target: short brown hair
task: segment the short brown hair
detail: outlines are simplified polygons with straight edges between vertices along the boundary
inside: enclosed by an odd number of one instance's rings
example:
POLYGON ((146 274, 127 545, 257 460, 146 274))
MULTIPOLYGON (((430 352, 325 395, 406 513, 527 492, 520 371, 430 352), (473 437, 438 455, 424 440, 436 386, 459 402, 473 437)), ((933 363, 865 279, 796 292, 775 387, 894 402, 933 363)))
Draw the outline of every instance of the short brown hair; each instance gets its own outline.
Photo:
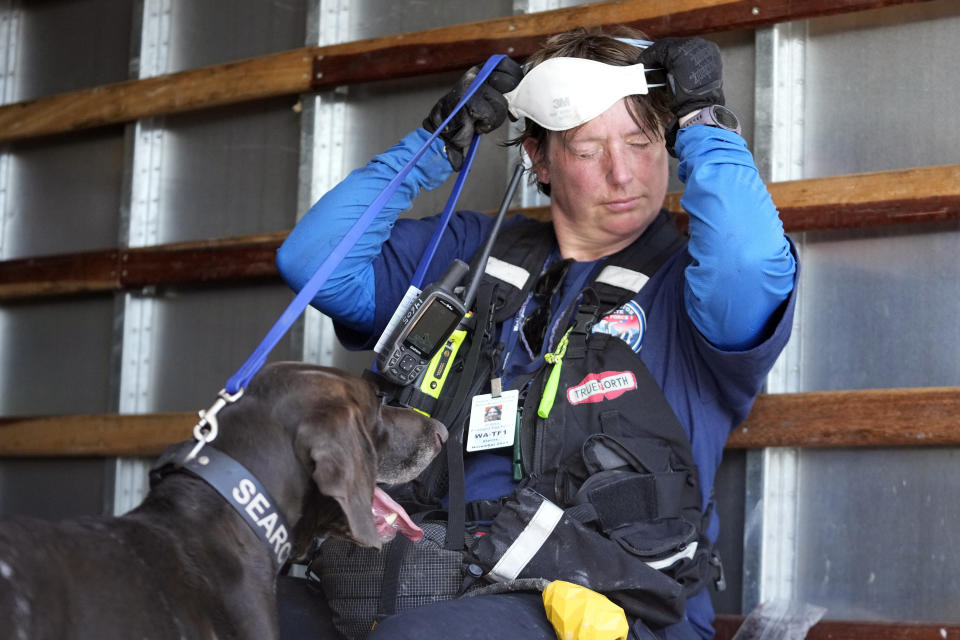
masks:
MULTIPOLYGON (((637 47, 621 41, 616 38, 647 39, 643 32, 620 26, 608 33, 599 28, 578 28, 552 36, 534 53, 527 60, 526 72, 541 62, 556 57, 576 57, 600 61, 611 65, 624 66, 635 64, 639 53, 637 47)), ((633 95, 628 102, 630 115, 641 129, 653 140, 660 140, 663 136, 662 132, 672 125, 673 115, 670 109, 667 92, 655 90, 645 95, 633 95)), ((527 117, 524 131, 507 144, 519 145, 528 139, 533 139, 542 154, 546 151, 549 131, 527 117)), ((550 194, 550 186, 537 181, 538 189, 546 195, 550 194)))

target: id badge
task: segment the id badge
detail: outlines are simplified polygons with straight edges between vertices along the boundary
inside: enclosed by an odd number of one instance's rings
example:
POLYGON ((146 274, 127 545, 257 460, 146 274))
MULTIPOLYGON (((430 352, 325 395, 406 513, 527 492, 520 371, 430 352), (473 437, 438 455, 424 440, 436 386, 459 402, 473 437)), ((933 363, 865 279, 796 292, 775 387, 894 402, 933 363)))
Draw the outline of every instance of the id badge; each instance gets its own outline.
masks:
POLYGON ((466 451, 470 452, 512 446, 514 442, 516 427, 516 418, 518 403, 519 391, 515 389, 503 392, 499 397, 494 397, 490 394, 484 394, 473 397, 466 444, 466 451))

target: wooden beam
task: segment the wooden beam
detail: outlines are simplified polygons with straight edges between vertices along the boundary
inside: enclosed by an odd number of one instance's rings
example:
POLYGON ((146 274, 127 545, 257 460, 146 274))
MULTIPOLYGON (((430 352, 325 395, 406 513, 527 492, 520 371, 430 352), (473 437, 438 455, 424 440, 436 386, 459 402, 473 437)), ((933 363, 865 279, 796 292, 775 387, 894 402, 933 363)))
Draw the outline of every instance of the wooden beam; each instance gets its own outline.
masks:
MULTIPOLYGON (((12 260, 0 262, 0 302, 74 294, 104 293, 155 285, 191 286, 257 281, 276 277, 275 252, 286 236, 286 231, 268 234, 131 249, 118 249, 12 260)), ((861 228, 901 224, 960 220, 960 164, 774 183, 769 188, 788 232, 849 228, 861 228)), ((670 193, 664 205, 686 222, 680 203, 682 193, 670 193)), ((542 219, 549 219, 549 208, 541 207, 512 212, 542 219)))
POLYGON ((544 12, 504 17, 401 35, 375 41, 366 41, 350 51, 327 50, 317 60, 314 70, 314 88, 325 88, 357 82, 384 80, 432 72, 464 69, 486 60, 491 54, 504 53, 521 60, 534 52, 548 36, 577 27, 608 27, 623 25, 639 29, 654 39, 665 36, 682 36, 760 27, 777 23, 841 13, 860 11, 926 0, 692 0, 613 0, 544 12))
POLYGON ((160 414, 126 415, 114 414, 0 418, 0 457, 99 457, 122 456, 157 456, 170 444, 191 439, 193 426, 197 423, 197 413, 158 413, 160 414))
POLYGON ((785 228, 792 232, 827 229, 860 228, 916 222, 933 222, 960 219, 960 164, 954 164, 773 183, 769 185, 770 192, 781 213, 785 228))
MULTIPOLYGON (((902 622, 871 622, 822 620, 809 629, 806 640, 938 640, 957 637, 960 633, 960 626, 953 624, 918 623, 902 622)), ((719 615, 715 618, 716 640, 731 640, 743 621, 744 616, 719 615)))
POLYGON ((892 389, 761 395, 744 424, 732 432, 727 444, 727 448, 742 449, 782 446, 795 447, 885 447, 960 444, 960 387, 941 388, 892 389))
POLYGON ((286 232, 273 233, 219 240, 173 244, 150 248, 141 248, 119 252, 120 269, 122 288, 137 288, 150 285, 205 284, 239 282, 248 282, 276 277, 275 252, 286 236, 286 232))
POLYGON ((174 114, 280 96, 297 94, 309 90, 315 48, 304 48, 271 55, 140 80, 128 81, 44 97, 0 107, 0 141, 10 141, 71 132, 153 116, 174 114))
POLYGON ((613 0, 551 11, 513 16, 322 47, 309 47, 141 80, 123 82, 31 100, 0 107, 0 141, 10 141, 132 121, 139 118, 191 111, 345 85, 467 68, 499 52, 522 58, 528 56, 546 36, 578 26, 608 26, 624 24, 640 28, 653 37, 746 29, 799 19, 929 1, 931 0, 613 0))
POLYGON ((92 294, 167 285, 193 286, 247 282, 276 278, 275 252, 286 236, 286 231, 269 234, 214 240, 180 243, 132 249, 116 249, 13 260, 0 262, 0 302, 76 294, 92 294))
MULTIPOLYGON (((747 449, 778 446, 805 447, 861 447, 960 446, 960 387, 945 388, 892 389, 765 395, 760 395, 746 423, 732 434, 727 444, 728 449, 747 449)), ((152 455, 160 453, 167 445, 191 438, 196 413, 167 413, 143 415, 91 415, 0 418, 0 457, 30 457, 152 455)))
POLYGON ((52 297, 72 294, 114 291, 122 288, 119 267, 119 252, 113 249, 96 252, 87 252, 11 260, 0 262, 0 301, 52 297))

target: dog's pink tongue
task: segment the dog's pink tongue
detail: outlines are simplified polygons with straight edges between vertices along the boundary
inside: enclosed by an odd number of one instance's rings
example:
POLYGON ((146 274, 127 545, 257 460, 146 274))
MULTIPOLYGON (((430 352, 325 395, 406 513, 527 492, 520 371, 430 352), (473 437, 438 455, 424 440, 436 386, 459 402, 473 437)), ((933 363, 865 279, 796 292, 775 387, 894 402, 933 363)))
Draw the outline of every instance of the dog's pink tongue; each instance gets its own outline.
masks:
POLYGON ((425 533, 410 518, 406 511, 387 494, 377 486, 374 492, 372 508, 378 533, 382 540, 391 540, 397 531, 414 542, 422 538, 425 533))

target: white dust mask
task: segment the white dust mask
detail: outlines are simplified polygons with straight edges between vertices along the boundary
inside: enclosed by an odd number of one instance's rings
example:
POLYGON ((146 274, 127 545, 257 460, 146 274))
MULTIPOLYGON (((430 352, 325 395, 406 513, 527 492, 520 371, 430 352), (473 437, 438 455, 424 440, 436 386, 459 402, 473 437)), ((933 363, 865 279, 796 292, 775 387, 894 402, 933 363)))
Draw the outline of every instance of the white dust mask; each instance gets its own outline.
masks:
POLYGON ((555 57, 542 62, 529 71, 514 90, 505 94, 511 112, 516 118, 525 117, 530 118, 548 130, 558 131, 567 130, 585 123, 603 113, 621 99, 627 96, 648 93, 648 87, 661 85, 648 85, 643 64, 616 66, 589 59, 569 57, 555 57))

